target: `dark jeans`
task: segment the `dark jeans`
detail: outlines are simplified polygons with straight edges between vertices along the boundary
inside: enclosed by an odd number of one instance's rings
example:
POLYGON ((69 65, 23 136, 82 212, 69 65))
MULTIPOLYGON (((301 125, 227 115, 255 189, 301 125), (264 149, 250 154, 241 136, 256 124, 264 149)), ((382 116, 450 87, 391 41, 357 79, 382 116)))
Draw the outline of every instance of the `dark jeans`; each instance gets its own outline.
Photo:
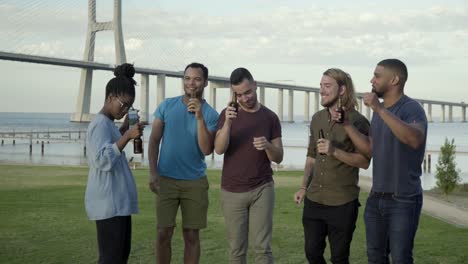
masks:
POLYGON ((364 217, 366 228, 367 249, 368 263, 389 263, 389 252, 392 259, 392 263, 413 263, 413 257, 412 253, 415 234, 417 229, 422 206, 422 195, 407 197, 402 197, 388 194, 384 196, 371 192, 367 200, 364 217))
POLYGON ((118 216, 107 219, 101 220, 96 220, 98 246, 99 250, 99 257, 98 264, 123 264, 127 263, 131 247, 131 216, 118 216))
POLYGON ((330 246, 331 258, 332 263, 349 263, 349 255, 352 238, 358 213, 359 201, 355 200, 340 206, 328 206, 316 203, 306 198, 304 200, 303 221, 305 241, 305 251, 307 259, 309 263, 326 263, 323 255, 326 245, 326 237, 328 236, 330 246))

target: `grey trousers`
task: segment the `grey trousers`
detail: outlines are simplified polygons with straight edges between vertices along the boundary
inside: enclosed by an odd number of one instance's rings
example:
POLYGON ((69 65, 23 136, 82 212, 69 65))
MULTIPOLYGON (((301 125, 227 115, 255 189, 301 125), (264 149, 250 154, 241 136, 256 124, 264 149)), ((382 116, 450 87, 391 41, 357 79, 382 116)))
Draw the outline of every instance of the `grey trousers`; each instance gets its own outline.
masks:
POLYGON ((221 202, 226 228, 226 233, 229 246, 229 263, 247 263, 247 252, 249 239, 252 244, 255 257, 255 263, 274 263, 271 246, 273 214, 275 195, 273 182, 269 182, 253 190, 242 193, 235 193, 221 190, 221 202))

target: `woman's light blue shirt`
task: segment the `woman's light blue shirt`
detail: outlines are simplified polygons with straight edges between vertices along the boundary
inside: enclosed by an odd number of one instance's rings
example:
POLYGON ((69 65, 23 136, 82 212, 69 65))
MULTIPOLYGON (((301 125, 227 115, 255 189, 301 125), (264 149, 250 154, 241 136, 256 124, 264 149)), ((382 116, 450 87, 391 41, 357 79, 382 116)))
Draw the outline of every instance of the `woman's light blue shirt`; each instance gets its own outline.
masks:
POLYGON ((107 219, 116 216, 126 216, 138 213, 136 185, 124 152, 120 152, 116 143, 121 136, 120 132, 112 120, 102 114, 98 114, 88 126, 86 144, 88 151, 88 156, 89 172, 85 198, 85 205, 87 214, 90 220, 98 220, 107 219))

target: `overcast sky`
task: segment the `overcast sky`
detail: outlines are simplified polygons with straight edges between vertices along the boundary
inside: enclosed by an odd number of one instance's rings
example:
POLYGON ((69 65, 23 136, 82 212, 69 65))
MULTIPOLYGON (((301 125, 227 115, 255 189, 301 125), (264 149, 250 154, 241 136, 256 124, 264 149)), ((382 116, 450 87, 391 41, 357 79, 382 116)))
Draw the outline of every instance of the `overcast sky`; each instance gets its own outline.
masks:
MULTIPOLYGON (((317 87, 323 71, 334 66, 351 73, 358 92, 370 91, 369 81, 377 62, 386 58, 400 58, 408 65, 409 79, 405 91, 410 97, 459 102, 468 100, 468 1, 445 0, 387 1, 364 0, 348 1, 329 0, 325 1, 290 0, 184 1, 179 0, 161 1, 125 0, 123 4, 123 23, 127 60, 137 66, 179 71, 189 62, 198 61, 208 65, 211 74, 228 77, 234 68, 241 66, 249 68, 257 80, 273 82, 284 79, 286 83, 317 87)), ((87 25, 87 1, 65 0, 60 1, 0 0, 0 38, 0 51, 4 51, 65 58, 82 59, 87 25)), ((5 61, 0 61, 2 102, 0 112, 74 112, 80 72, 76 69, 5 61)), ((98 62, 115 64, 113 37, 111 32, 101 32, 97 34, 95 58, 98 62)), ((97 111, 102 103, 105 83, 111 77, 110 73, 96 72, 93 87, 92 111, 97 111)), ((112 19, 112 1, 98 0, 97 13, 99 22, 112 19)), ((169 82, 167 96, 174 96, 180 92, 179 82, 169 82)), ((296 94, 297 109, 303 104, 301 94, 296 94)), ((152 91, 150 106, 154 106, 156 92, 152 91)), ((271 92, 271 102, 275 104, 276 97, 271 92)), ((155 78, 149 81, 155 85, 155 78)))

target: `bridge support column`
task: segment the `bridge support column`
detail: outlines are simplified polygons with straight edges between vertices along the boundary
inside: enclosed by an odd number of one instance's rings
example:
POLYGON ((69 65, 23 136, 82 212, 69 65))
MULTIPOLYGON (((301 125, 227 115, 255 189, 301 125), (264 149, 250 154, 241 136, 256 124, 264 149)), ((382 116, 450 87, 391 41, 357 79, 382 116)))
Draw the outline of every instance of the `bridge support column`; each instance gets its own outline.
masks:
POLYGON ((280 121, 283 121, 283 89, 277 89, 278 91, 278 116, 280 121))
POLYGON ((319 101, 319 92, 314 92, 314 113, 315 113, 319 111, 319 106, 320 102, 319 101))
POLYGON ((185 89, 184 85, 185 86, 184 82, 184 78, 183 76, 180 80, 181 82, 180 91, 180 95, 185 95, 185 89))
POLYGON ((305 93, 304 102, 304 122, 309 122, 310 120, 310 114, 309 116, 310 108, 310 92, 306 91, 305 93))
POLYGON ((462 122, 466 122, 466 106, 462 106, 461 108, 462 116, 462 122))
POLYGON ((140 94, 140 111, 141 121, 149 122, 149 75, 147 74, 143 74, 141 75, 140 94))
POLYGON ((442 113, 442 122, 443 122, 447 121, 445 119, 445 105, 441 105, 442 113))
POLYGON ((449 122, 453 122, 453 106, 451 105, 449 105, 449 116, 448 118, 449 122))
POLYGON ((428 109, 427 116, 428 122, 433 122, 432 113, 432 104, 430 103, 428 103, 428 109))
MULTIPOLYGON (((114 5, 113 20, 110 22, 97 22, 96 17, 96 0, 88 0, 88 27, 83 60, 91 62, 94 60, 95 37, 97 32, 102 31, 109 30, 114 32, 115 51, 116 59, 116 64, 119 65, 126 62, 125 48, 123 38, 121 18, 121 0, 114 0, 114 5)), ((75 112, 71 117, 71 121, 76 122, 89 122, 92 118, 90 111, 92 77, 92 69, 82 69, 81 72, 80 83, 75 112)))
POLYGON ((81 74, 79 88, 76 105, 75 112, 71 117, 71 122, 85 122, 91 120, 90 112, 91 94, 91 90, 93 71, 90 69, 82 69, 81 74))
POLYGON ((219 88, 223 86, 223 83, 218 82, 214 81, 210 81, 209 84, 210 95, 208 99, 208 103, 215 109, 216 109, 216 88, 219 88))
POLYGON ((288 122, 294 122, 294 116, 293 118, 294 110, 293 112, 294 104, 294 99, 293 94, 294 96, 294 91, 291 89, 289 89, 288 94, 288 122))
POLYGON ((264 105, 265 105, 265 87, 259 87, 259 99, 261 104, 264 105))
POLYGON ((160 75, 157 75, 157 98, 156 98, 157 105, 158 107, 165 98, 166 82, 166 75, 162 74, 158 74, 160 75))

